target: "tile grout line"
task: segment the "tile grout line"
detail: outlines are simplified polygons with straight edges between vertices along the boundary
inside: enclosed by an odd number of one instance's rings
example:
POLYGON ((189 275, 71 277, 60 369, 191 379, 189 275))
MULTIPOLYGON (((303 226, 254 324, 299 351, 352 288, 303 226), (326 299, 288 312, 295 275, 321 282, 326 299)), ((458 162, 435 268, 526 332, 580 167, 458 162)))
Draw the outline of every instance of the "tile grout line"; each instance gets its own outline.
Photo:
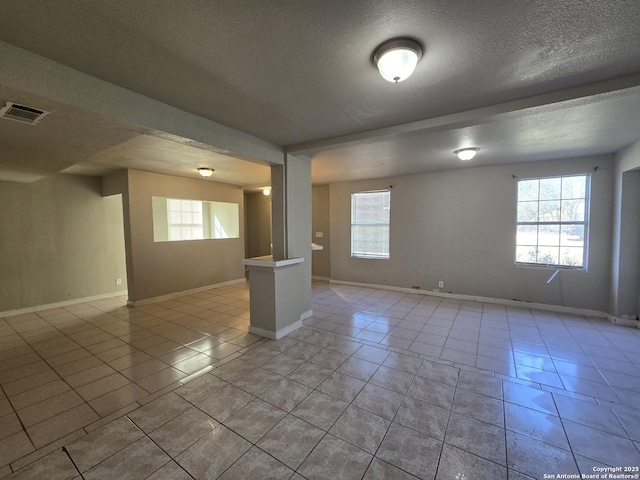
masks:
POLYGON ((64 452, 68 459, 74 467, 76 471, 81 478, 85 478, 83 476, 83 472, 81 472, 77 465, 71 456, 65 445, 61 449, 62 452, 64 452))

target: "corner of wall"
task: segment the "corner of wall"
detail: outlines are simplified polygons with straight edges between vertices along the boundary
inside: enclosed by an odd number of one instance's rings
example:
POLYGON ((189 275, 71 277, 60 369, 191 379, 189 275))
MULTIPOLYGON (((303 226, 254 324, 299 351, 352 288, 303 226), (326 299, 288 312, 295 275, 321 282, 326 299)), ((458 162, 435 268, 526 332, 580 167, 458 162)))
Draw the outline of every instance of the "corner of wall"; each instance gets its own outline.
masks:
POLYGON ((612 219, 612 238, 610 283, 609 298, 609 308, 608 313, 613 316, 620 315, 621 297, 621 290, 620 273, 621 267, 626 261, 624 253, 621 250, 623 221, 623 196, 624 192, 623 187, 624 173, 634 170, 640 169, 640 141, 639 141, 618 152, 614 157, 614 189, 612 219))

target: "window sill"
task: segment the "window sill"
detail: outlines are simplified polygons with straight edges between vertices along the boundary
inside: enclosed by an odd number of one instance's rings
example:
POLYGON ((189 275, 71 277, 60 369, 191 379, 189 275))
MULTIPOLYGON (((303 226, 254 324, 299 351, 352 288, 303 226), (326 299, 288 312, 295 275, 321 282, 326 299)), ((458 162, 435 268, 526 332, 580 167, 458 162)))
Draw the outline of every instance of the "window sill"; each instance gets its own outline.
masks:
POLYGON ((554 265, 526 263, 514 263, 514 268, 521 268, 553 270, 569 270, 581 272, 587 272, 587 269, 584 267, 576 267, 568 266, 554 265))

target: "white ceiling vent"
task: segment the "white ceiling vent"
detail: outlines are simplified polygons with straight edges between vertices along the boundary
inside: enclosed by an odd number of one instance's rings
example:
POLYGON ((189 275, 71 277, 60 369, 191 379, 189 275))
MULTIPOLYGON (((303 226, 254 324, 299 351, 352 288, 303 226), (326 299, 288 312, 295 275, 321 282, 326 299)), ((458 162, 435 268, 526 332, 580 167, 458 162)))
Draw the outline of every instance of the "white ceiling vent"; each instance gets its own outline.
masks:
POLYGON ((12 120, 32 125, 36 124, 46 116, 50 113, 49 112, 23 105, 18 104, 11 102, 7 102, 0 110, 0 118, 12 120))

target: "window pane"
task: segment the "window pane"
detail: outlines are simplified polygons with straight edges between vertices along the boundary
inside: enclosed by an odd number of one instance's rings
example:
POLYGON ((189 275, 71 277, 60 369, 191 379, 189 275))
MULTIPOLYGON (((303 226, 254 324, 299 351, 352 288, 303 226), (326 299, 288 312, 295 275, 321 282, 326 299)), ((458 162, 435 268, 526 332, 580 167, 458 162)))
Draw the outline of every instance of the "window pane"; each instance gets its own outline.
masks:
POLYGON ((560 264, 578 267, 581 267, 583 262, 584 251, 583 247, 562 247, 560 251, 560 264))
POLYGON ((353 213, 352 224, 376 224, 389 223, 389 192, 374 192, 365 194, 353 194, 353 213))
POLYGON ((168 238, 169 241, 203 239, 204 237, 202 209, 202 201, 179 199, 167 199, 168 221, 169 219, 168 238))
POLYGON ((562 177, 562 199, 576 199, 585 198, 586 190, 586 176, 574 176, 570 177, 562 177))
POLYGON ((537 231, 538 227, 534 225, 521 225, 517 227, 517 236, 516 243, 518 246, 522 246, 526 245, 533 246, 537 245, 537 231))
POLYGON ((584 199, 570 200, 563 200, 561 205, 562 211, 562 221, 584 221, 585 203, 584 199))
POLYGON ((584 225, 566 225, 562 226, 561 237, 561 245, 563 246, 584 247, 584 225))
POLYGON ((557 265, 559 257, 559 249, 556 247, 539 247, 537 259, 537 263, 546 264, 557 265))
POLYGON ((536 263, 536 247, 532 246, 518 246, 516 250, 516 262, 527 263, 536 263))
POLYGON ((524 180, 518 182, 518 201, 527 201, 538 200, 538 194, 539 180, 524 180))
POLYGON ((545 179, 540 179, 540 200, 556 200, 561 198, 561 178, 549 178, 545 179))
POLYGON ((560 221, 560 200, 552 200, 550 201, 539 201, 539 221, 544 222, 553 222, 560 221))
POLYGON ((538 244, 542 246, 559 246, 560 242, 560 225, 540 225, 539 227, 538 244))
POLYGON ((517 222, 538 222, 538 201, 532 201, 530 202, 518 202, 517 211, 517 222))
POLYGON ((387 226, 364 226, 354 225, 352 228, 352 254, 359 256, 382 256, 387 257, 389 249, 389 232, 387 226))

